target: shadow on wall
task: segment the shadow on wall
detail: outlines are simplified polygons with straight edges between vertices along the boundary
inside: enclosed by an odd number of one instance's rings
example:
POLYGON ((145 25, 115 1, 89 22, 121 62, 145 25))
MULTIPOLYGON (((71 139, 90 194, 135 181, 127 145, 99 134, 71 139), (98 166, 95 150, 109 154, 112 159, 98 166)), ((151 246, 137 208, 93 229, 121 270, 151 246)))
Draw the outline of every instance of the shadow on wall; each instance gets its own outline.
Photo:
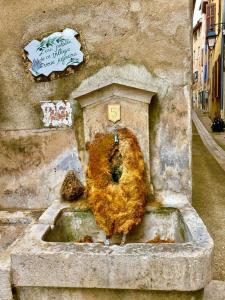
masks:
MULTIPOLYGON (((157 127, 159 123, 160 118, 161 108, 160 102, 157 94, 153 96, 153 97, 149 107, 149 126, 150 144, 150 159, 152 162, 152 157, 151 153, 155 144, 156 144, 156 134, 158 127, 157 127)), ((151 183, 152 182, 154 186, 154 182, 152 174, 152 167, 150 170, 151 183)), ((154 195, 149 195, 153 197, 152 198, 151 200, 154 200, 154 195)))

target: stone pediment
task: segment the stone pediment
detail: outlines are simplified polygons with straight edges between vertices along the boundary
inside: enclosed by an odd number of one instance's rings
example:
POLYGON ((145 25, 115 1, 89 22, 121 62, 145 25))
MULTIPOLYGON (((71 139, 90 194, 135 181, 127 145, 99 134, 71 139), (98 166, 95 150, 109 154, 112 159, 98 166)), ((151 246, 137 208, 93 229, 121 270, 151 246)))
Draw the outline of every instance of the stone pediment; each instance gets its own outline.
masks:
POLYGON ((113 82, 109 84, 96 89, 77 92, 75 99, 78 100, 81 105, 81 107, 85 107, 89 105, 100 103, 107 101, 115 97, 126 98, 131 100, 138 101, 150 104, 152 98, 155 94, 154 92, 146 90, 131 86, 123 85, 117 82, 113 82))
POLYGON ((156 86, 154 86, 152 78, 150 74, 144 67, 140 67, 132 65, 126 65, 128 66, 120 67, 115 66, 111 67, 107 67, 99 71, 99 72, 83 81, 79 88, 74 90, 72 94, 72 98, 78 100, 82 108, 90 105, 104 102, 115 97, 126 98, 132 100, 146 103, 150 104, 152 98, 157 92, 156 86))

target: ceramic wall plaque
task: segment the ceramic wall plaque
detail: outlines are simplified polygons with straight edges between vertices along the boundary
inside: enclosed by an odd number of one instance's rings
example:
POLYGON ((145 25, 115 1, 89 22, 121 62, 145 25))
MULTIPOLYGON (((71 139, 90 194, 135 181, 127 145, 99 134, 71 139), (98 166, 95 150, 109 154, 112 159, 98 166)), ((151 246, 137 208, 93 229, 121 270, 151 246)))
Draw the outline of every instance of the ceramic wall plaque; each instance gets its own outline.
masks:
POLYGON ((45 127, 57 127, 72 126, 72 108, 70 102, 66 101, 58 100, 54 101, 42 101, 41 106, 41 107, 43 114, 43 123, 45 127))
POLYGON ((33 40, 23 49, 28 53, 27 56, 32 63, 30 70, 34 77, 41 75, 49 76, 53 72, 59 71, 63 71, 69 66, 76 66, 83 62, 84 58, 84 55, 81 51, 81 45, 75 36, 79 34, 76 31, 72 29, 67 28, 61 32, 56 32, 44 38, 40 41, 36 40, 33 40))

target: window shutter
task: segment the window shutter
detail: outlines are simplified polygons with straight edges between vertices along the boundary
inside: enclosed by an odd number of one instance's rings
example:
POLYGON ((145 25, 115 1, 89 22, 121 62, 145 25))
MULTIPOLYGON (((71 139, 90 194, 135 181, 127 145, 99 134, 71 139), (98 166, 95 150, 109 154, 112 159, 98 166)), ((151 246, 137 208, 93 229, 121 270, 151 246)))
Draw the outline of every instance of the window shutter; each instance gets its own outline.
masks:
POLYGON ((211 31, 209 30, 214 30, 215 32, 215 24, 214 26, 215 22, 216 10, 216 4, 214 3, 210 3, 212 4, 207 4, 206 11, 206 16, 207 28, 207 32, 211 31))

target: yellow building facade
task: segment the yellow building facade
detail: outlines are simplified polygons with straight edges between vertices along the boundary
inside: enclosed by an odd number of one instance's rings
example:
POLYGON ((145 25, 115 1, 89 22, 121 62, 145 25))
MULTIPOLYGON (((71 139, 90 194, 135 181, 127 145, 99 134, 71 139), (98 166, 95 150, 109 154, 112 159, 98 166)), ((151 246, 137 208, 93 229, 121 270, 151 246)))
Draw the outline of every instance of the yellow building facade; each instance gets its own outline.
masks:
POLYGON ((198 109, 202 109, 201 97, 202 85, 202 20, 198 20, 198 21, 193 30, 193 106, 198 109))
POLYGON ((215 46, 212 50, 208 49, 208 76, 207 85, 209 97, 208 105, 209 115, 212 120, 215 117, 220 116, 224 119, 223 98, 223 88, 222 84, 223 80, 223 63, 222 65, 223 57, 223 30, 222 26, 223 18, 223 0, 211 0, 206 6, 206 15, 207 29, 209 30, 210 28, 216 32, 217 36, 215 46))
POLYGON ((207 111, 211 119, 221 116, 223 118, 225 117, 224 108, 224 101, 225 97, 224 92, 224 36, 224 7, 223 0, 202 0, 200 3, 196 1, 195 8, 195 13, 198 17, 194 14, 193 35, 193 105, 195 108, 207 111), (211 48, 208 45, 207 37, 209 33, 213 35, 215 42, 211 48))

